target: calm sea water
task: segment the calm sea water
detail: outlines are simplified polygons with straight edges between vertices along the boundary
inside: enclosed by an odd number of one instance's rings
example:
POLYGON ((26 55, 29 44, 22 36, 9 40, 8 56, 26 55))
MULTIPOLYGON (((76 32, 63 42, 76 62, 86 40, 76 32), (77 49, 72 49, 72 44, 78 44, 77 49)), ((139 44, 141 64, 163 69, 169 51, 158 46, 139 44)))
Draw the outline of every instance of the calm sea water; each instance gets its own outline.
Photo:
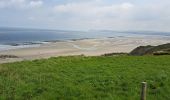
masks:
POLYGON ((107 31, 73 31, 49 30, 28 29, 12 28, 0 28, 0 51, 5 50, 16 48, 19 48, 36 46, 40 45, 37 43, 41 43, 45 41, 63 40, 77 39, 90 38, 96 38, 113 37, 129 36, 144 35, 155 35, 170 36, 170 33, 160 32, 125 32, 107 31))
POLYGON ((125 33, 110 31, 71 31, 47 30, 30 29, 24 29, 8 28, 0 28, 0 44, 7 44, 16 43, 33 42, 40 42, 44 41, 61 40, 77 39, 88 38, 96 38, 111 37, 122 36, 126 36, 130 34, 125 33))

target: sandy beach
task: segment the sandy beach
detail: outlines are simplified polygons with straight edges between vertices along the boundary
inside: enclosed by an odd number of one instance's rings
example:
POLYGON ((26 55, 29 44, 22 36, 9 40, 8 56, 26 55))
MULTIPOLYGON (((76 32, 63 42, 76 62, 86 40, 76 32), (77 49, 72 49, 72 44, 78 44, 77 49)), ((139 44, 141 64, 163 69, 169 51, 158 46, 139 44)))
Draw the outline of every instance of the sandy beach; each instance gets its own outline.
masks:
POLYGON ((91 39, 73 40, 64 41, 50 42, 43 44, 39 45, 41 46, 35 47, 25 48, 8 50, 4 51, 0 51, 0 55, 13 55, 19 57, 17 58, 0 58, 0 63, 13 62, 15 61, 30 60, 45 58, 61 56, 80 55, 92 56, 96 56, 108 53, 128 53, 135 48, 139 46, 154 45, 158 45, 166 43, 170 43, 170 41, 169 37, 152 37, 145 36, 141 37, 117 37, 109 38, 91 39))

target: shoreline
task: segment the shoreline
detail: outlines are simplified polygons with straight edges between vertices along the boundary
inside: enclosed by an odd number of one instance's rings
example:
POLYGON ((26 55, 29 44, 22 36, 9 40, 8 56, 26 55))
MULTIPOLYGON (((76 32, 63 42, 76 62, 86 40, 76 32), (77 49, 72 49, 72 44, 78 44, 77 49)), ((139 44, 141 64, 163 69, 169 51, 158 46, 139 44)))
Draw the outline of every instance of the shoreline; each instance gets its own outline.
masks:
POLYGON ((20 49, 24 48, 37 47, 43 44, 49 43, 64 42, 73 41, 84 40, 93 39, 97 39, 95 38, 81 38, 79 39, 72 39, 58 40, 54 40, 44 41, 40 41, 26 42, 11 43, 1 43, 0 46, 2 47, 4 47, 2 46, 7 47, 3 49, 3 48, 0 48, 0 52, 7 51, 7 50, 20 49))
MULTIPOLYGON (((148 37, 152 37, 156 38, 160 35, 139 35, 135 36, 119 36, 111 37, 95 38, 83 38, 71 39, 67 39, 59 40, 61 39, 56 40, 52 40, 36 41, 31 41, 33 42, 29 41, 21 42, 11 43, 13 42, 9 43, 11 42, 4 43, 0 43, 0 52, 9 50, 18 49, 27 48, 34 47, 38 47, 43 44, 50 43, 63 42, 78 41, 84 40, 99 39, 107 39, 122 38, 126 38, 139 37, 143 37, 141 38, 148 37), (3 46, 4 47, 7 47, 5 48, 4 49, 3 51, 3 46)), ((161 36, 161 38, 170 39, 170 37, 168 36, 161 36)))
POLYGON ((170 43, 170 39, 166 39, 163 37, 111 37, 113 38, 108 38, 88 39, 79 39, 59 41, 53 41, 42 44, 37 45, 39 46, 24 48, 12 49, 10 50, 0 51, 0 55, 6 55, 17 56, 17 58, 8 58, 4 59, 0 58, 0 63, 5 63, 18 61, 29 60, 39 59, 46 58, 62 56, 84 55, 87 56, 98 56, 109 53, 128 53, 134 49, 135 48, 139 46, 154 45, 158 45, 166 43, 170 43))

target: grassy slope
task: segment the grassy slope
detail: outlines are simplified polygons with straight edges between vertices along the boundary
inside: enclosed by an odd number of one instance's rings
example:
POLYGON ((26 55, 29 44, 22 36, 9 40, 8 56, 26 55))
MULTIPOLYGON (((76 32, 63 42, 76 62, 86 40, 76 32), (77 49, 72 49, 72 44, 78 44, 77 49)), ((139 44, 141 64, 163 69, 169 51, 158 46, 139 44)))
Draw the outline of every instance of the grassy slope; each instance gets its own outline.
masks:
POLYGON ((164 44, 156 46, 149 46, 151 45, 145 46, 140 46, 136 48, 130 52, 130 55, 146 55, 150 54, 159 55, 170 55, 170 43, 166 43, 168 44, 164 44))
POLYGON ((44 60, 27 61, 0 65, 0 100, 34 100, 73 100, 71 99, 83 100, 139 100, 140 94, 140 82, 147 81, 149 86, 148 85, 147 100, 170 100, 169 93, 170 95, 170 56, 146 56, 134 57, 130 56, 110 57, 87 57, 77 56, 75 57, 64 57, 52 58, 44 60))

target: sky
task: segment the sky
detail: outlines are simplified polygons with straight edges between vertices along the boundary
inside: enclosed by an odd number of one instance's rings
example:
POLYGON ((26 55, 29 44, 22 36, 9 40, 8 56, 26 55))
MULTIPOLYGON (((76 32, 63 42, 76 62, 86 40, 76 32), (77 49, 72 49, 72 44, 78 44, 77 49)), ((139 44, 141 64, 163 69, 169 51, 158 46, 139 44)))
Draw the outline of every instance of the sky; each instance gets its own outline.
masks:
POLYGON ((50 29, 73 30, 115 30, 122 31, 131 30, 154 31, 170 31, 170 0, 0 0, 0 27, 16 27, 33 28, 50 29))

